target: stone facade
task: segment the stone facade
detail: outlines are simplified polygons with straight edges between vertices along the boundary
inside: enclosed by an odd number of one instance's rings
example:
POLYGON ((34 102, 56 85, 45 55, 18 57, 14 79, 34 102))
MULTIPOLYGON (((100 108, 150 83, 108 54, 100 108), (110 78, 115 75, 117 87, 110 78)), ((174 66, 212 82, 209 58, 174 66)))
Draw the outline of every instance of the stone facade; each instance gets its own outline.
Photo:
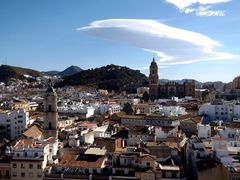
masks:
POLYGON ((58 138, 58 118, 57 101, 57 94, 53 88, 51 87, 45 92, 44 99, 44 138, 46 139, 49 137, 53 137, 58 138))
POLYGON ((165 98, 169 98, 174 96, 177 97, 181 98, 187 96, 195 97, 195 81, 193 80, 186 80, 185 82, 181 83, 173 82, 159 83, 158 69, 157 62, 156 64, 154 57, 153 60, 150 66, 149 83, 149 94, 151 99, 165 98))

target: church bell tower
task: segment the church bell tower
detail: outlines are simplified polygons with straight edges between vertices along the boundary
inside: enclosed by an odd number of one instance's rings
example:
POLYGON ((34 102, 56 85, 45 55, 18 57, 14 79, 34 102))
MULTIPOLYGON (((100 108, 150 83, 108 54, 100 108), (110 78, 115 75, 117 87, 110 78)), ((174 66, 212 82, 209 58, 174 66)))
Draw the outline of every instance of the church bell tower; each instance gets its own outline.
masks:
POLYGON ((155 58, 153 58, 153 62, 152 60, 150 67, 149 82, 149 95, 151 99, 157 99, 158 97, 159 80, 158 71, 158 67, 156 61, 155 63, 155 58))
POLYGON ((57 102, 57 94, 53 88, 54 87, 49 87, 45 93, 44 96, 44 130, 43 128, 44 134, 44 138, 46 139, 49 137, 53 137, 58 138, 58 119, 57 102))

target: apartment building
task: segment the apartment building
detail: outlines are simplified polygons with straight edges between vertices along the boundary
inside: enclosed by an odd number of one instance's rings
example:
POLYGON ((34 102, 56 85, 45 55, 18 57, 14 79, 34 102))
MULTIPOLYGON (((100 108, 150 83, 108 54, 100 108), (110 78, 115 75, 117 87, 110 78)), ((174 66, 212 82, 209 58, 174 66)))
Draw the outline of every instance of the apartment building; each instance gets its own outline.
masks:
POLYGON ((58 142, 55 138, 51 137, 49 139, 43 140, 22 139, 16 142, 15 146, 13 148, 13 156, 11 162, 11 179, 14 180, 27 180, 34 179, 39 180, 43 179, 43 172, 47 165, 47 163, 52 164, 53 164, 54 160, 54 156, 56 155, 58 147, 58 142))
POLYGON ((5 111, 0 111, 0 125, 4 127, 5 127, 7 133, 5 134, 5 138, 7 138, 13 140, 17 139, 24 131, 28 126, 30 123, 29 118, 29 114, 25 109, 21 108, 17 110, 5 111))

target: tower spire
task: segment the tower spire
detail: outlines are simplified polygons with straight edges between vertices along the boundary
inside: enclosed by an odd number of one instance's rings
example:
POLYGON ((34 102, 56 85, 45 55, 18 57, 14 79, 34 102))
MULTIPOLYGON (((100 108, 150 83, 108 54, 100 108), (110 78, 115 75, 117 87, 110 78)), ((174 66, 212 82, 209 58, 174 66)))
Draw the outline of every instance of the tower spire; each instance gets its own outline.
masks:
POLYGON ((153 62, 155 62, 155 54, 153 54, 153 62))

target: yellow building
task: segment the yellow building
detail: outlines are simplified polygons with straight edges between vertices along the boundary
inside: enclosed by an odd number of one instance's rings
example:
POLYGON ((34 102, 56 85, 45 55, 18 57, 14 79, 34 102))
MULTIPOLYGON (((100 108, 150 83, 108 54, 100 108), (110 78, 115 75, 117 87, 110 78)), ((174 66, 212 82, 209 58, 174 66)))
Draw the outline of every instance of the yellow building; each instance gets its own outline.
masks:
POLYGON ((25 111, 30 111, 30 106, 26 101, 22 100, 17 100, 15 99, 12 104, 11 106, 11 110, 17 110, 21 108, 25 109, 25 111))

